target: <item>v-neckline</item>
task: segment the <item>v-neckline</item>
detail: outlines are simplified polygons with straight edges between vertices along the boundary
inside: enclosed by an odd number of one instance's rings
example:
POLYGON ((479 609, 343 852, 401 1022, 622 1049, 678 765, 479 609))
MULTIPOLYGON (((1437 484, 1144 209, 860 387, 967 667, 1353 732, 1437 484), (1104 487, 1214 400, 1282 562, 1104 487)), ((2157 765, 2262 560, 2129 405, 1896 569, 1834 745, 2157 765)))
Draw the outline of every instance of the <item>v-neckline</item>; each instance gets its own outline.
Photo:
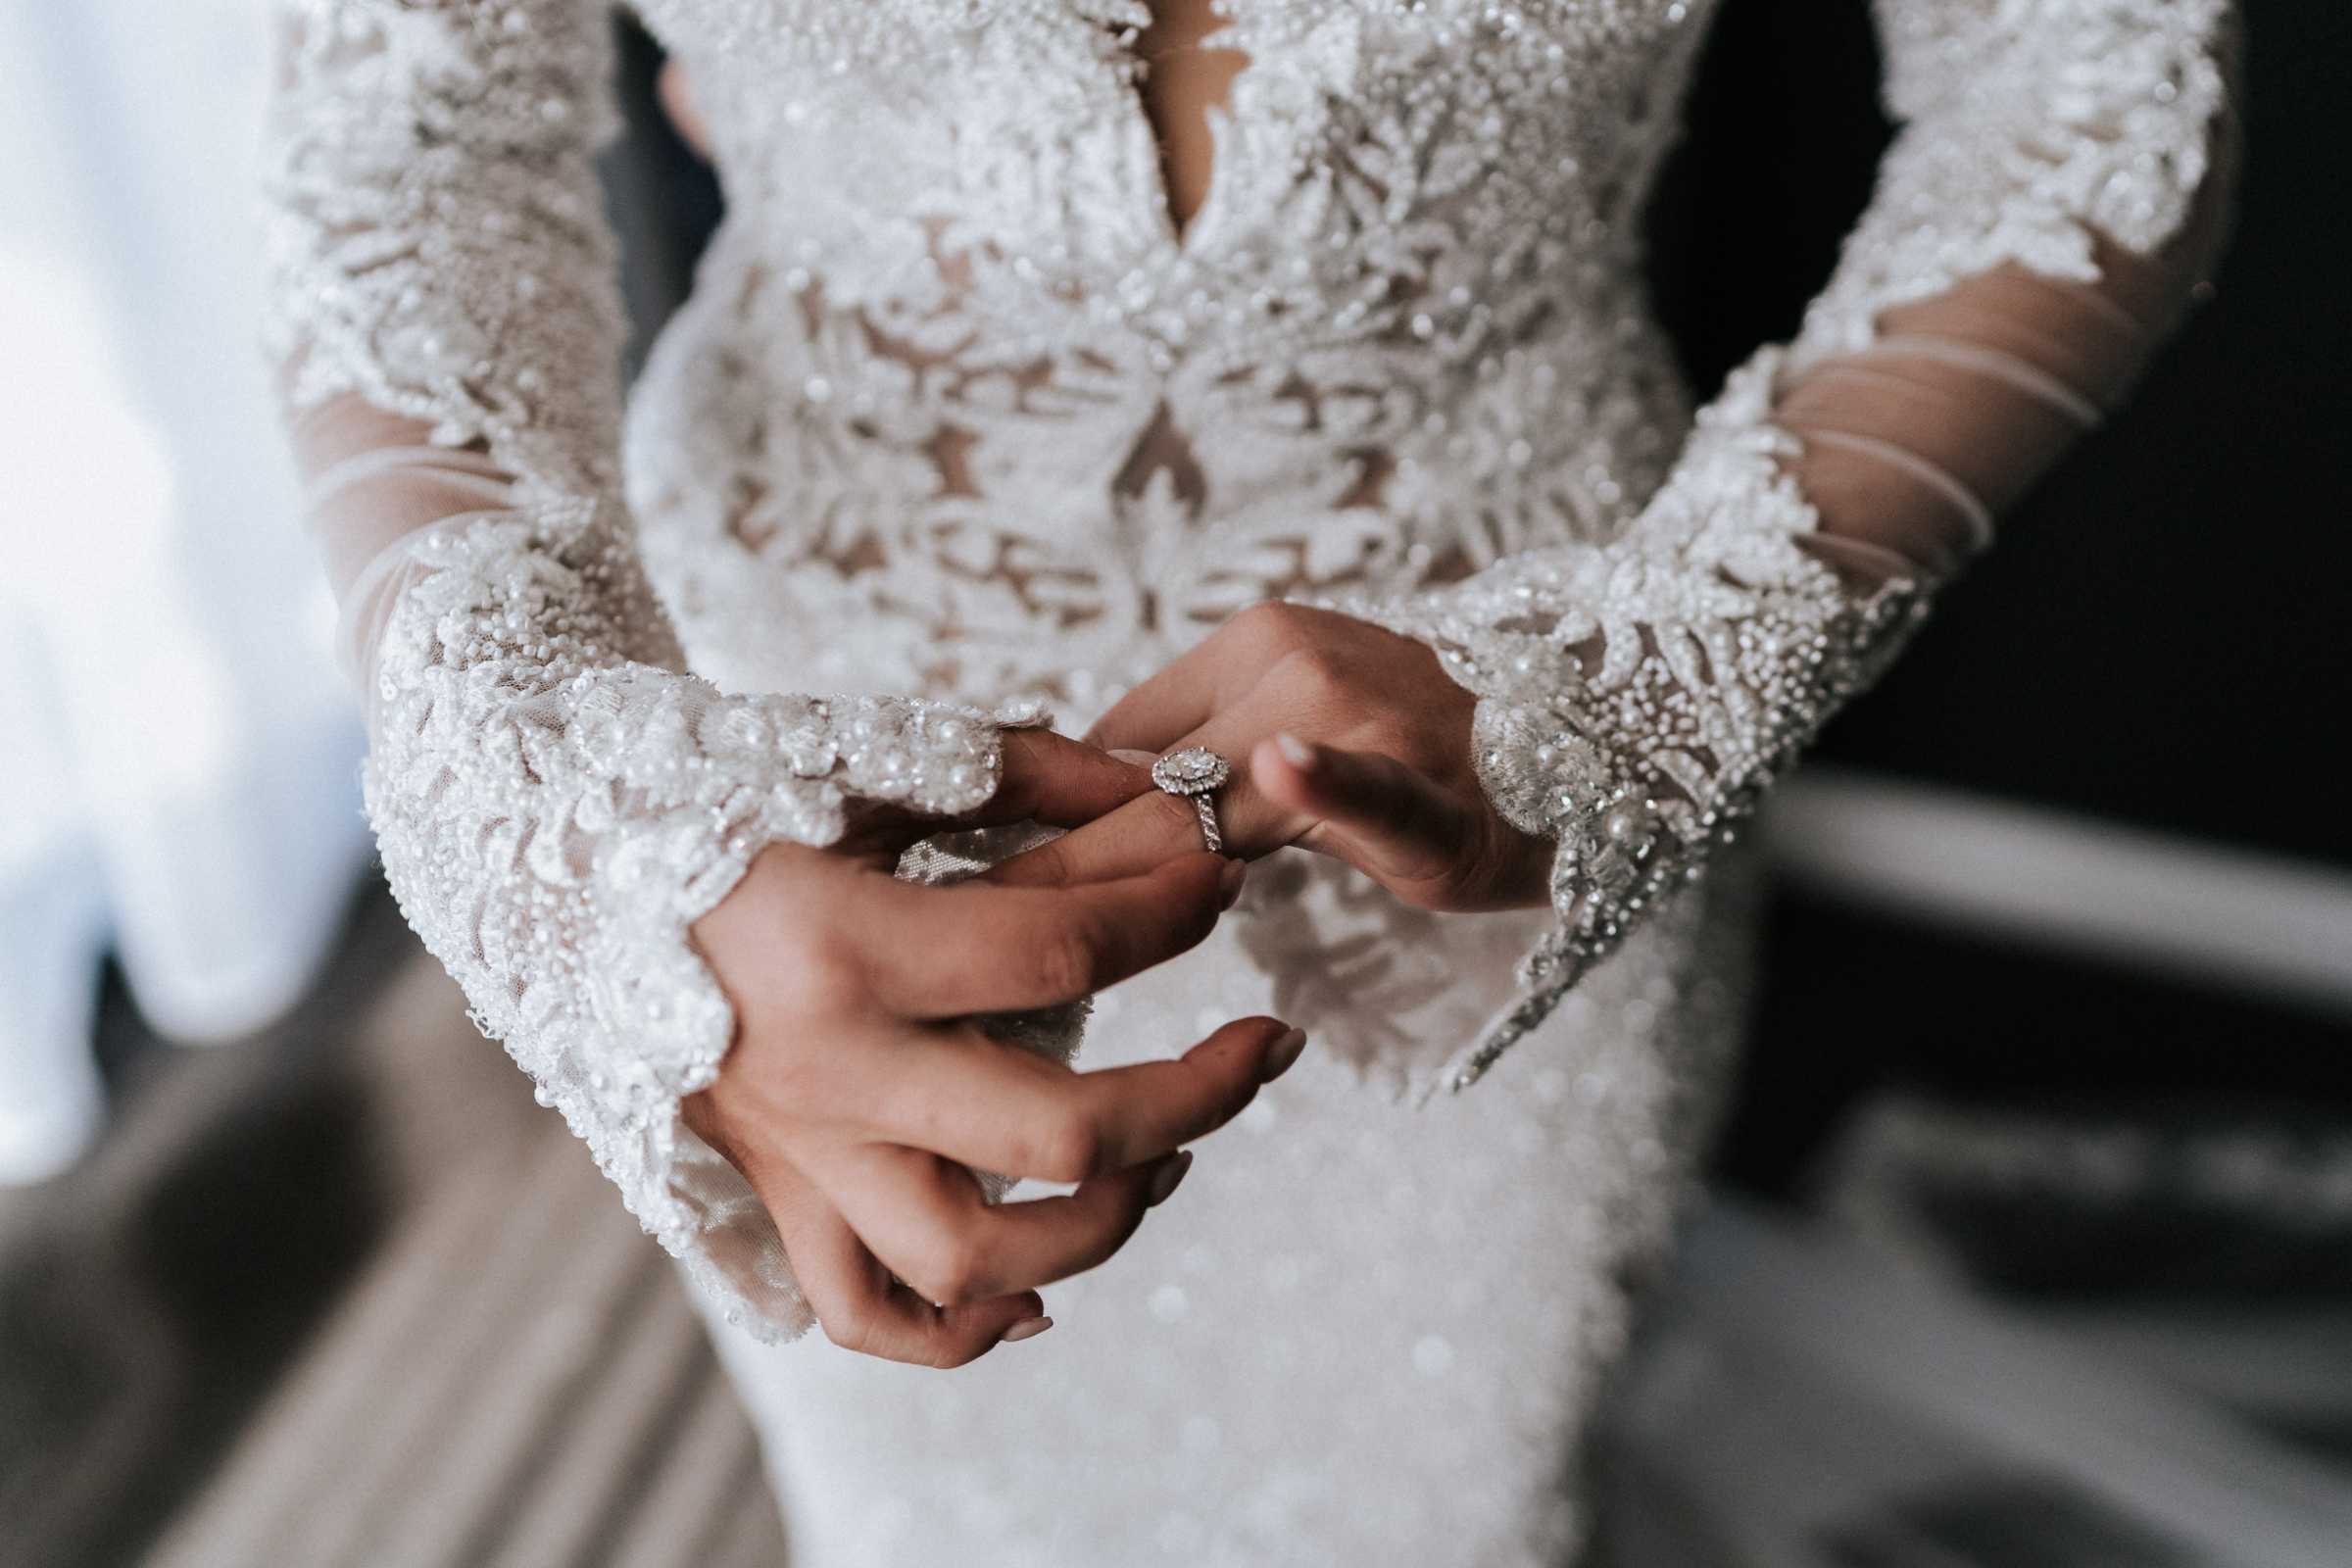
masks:
MULTIPOLYGON (((1196 241, 1222 204, 1222 194, 1231 183, 1223 155, 1228 150, 1217 146, 1213 116, 1222 113, 1231 123, 1240 82, 1255 64, 1244 51, 1226 45, 1201 52, 1244 55, 1218 97, 1200 105, 1201 132, 1211 143, 1208 178, 1200 200, 1188 217, 1177 216, 1167 141, 1146 96, 1145 74, 1152 68, 1139 47, 1151 28, 1135 29, 1131 24, 1111 23, 1117 46, 1104 57, 1132 118, 1128 130, 1139 133, 1148 155, 1149 172, 1139 197, 1149 207, 1150 227, 1166 250, 1179 257, 1192 255, 1196 241)), ((1235 28, 1234 0, 1212 0, 1217 24, 1200 35, 1193 47, 1235 28)), ((1141 8, 1158 24, 1150 0, 1142 0, 1141 8)), ((1089 23, 1102 27, 1104 19, 1094 17, 1089 23)))

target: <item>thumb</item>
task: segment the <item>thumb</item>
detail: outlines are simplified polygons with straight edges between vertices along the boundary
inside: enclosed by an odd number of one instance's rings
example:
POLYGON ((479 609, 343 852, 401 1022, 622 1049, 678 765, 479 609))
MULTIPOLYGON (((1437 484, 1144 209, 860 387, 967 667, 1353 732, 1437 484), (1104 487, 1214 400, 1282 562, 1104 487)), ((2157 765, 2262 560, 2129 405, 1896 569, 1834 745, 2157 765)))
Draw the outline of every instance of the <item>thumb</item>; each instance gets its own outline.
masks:
POLYGON ((1473 842, 1476 825, 1466 808, 1416 768, 1384 755, 1318 746, 1284 733, 1260 743, 1251 754, 1251 774, 1262 794, 1285 808, 1319 820, 1303 843, 1354 865, 1384 883, 1425 883, 1448 880, 1457 873, 1473 842))

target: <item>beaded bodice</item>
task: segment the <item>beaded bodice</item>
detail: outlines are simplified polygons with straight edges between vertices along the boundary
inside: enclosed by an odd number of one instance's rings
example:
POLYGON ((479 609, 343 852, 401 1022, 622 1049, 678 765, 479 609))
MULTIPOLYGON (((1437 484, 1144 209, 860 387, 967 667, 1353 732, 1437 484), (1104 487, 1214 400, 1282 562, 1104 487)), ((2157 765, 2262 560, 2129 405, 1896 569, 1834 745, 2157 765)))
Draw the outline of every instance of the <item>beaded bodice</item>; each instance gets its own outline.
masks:
POLYGON ((726 183, 729 220, 641 396, 631 466, 650 558, 699 663, 733 683, 1052 699, 1066 711, 1091 709, 1244 605, 1274 596, 1401 591, 1461 576, 1533 545, 1608 537, 1663 475, 1689 413, 1641 296, 1636 214, 1669 130, 1702 3, 1239 3, 1213 42, 1249 58, 1214 124, 1216 164, 1206 203, 1180 231, 1171 219, 1132 46, 1148 12, 1133 0, 898 1, 850 7, 777 0, 657 0, 645 10, 692 70, 726 183), (854 650, 828 634, 846 615, 862 626, 854 650))

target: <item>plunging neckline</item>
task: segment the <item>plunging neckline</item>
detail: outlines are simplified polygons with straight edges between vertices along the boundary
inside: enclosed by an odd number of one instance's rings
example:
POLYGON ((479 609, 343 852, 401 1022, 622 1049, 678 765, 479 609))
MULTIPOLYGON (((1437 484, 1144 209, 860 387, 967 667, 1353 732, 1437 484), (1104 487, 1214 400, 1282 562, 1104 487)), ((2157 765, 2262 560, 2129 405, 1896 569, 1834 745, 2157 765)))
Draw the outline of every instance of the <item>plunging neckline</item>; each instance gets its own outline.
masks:
MULTIPOLYGON (((1204 55, 1233 55, 1241 58, 1211 96, 1199 102, 1199 134, 1208 142, 1207 179, 1199 199, 1189 214, 1179 215, 1171 165, 1176 139, 1167 134, 1147 94, 1147 76, 1152 65, 1140 46, 1161 23, 1150 0, 1140 0, 1151 24, 1142 29, 1125 21, 1111 23, 1117 47, 1105 58, 1134 123, 1150 153, 1148 173, 1140 199, 1150 207, 1150 227, 1168 251, 1188 256, 1222 205, 1222 194, 1231 182, 1213 118, 1220 113, 1232 122, 1240 79, 1256 64, 1246 52, 1227 43, 1209 43, 1234 30, 1233 0, 1210 0, 1211 25, 1178 46, 1204 55)), ((1096 16, 1091 24, 1102 26, 1104 20, 1096 16)))

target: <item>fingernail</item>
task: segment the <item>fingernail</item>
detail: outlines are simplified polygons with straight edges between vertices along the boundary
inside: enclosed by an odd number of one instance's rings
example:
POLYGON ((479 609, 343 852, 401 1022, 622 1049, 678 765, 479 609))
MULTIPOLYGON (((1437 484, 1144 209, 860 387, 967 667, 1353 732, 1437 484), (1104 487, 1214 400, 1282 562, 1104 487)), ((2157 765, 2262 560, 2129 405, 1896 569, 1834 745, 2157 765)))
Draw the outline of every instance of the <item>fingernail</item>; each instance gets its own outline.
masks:
POLYGON ((1153 1173, 1148 1191, 1147 1207, 1154 1207, 1165 1201, 1183 1181, 1193 1163, 1194 1156, 1191 1151, 1184 1151, 1163 1161, 1153 1173))
POLYGON ((1044 1333, 1054 1326, 1054 1320, 1047 1316, 1034 1316, 1017 1321, 1004 1330, 1000 1339, 1000 1344, 1010 1344, 1033 1338, 1044 1333))
POLYGON ((1220 891, 1221 908, 1230 909, 1237 903, 1248 882, 1248 866, 1240 859, 1228 859, 1220 872, 1220 891))
POLYGON ((1281 756, 1294 766, 1303 771, 1310 769, 1316 764, 1317 756, 1313 747, 1285 731, 1274 736, 1275 745, 1281 756))
POLYGON ((1308 1037, 1302 1029, 1291 1028, 1269 1047, 1263 1060, 1260 1082, 1271 1082, 1289 1070, 1300 1057, 1308 1037))
POLYGON ((1113 759, 1134 766, 1149 767, 1157 760, 1156 755, 1148 751, 1129 749, 1114 749, 1105 754, 1113 759))

